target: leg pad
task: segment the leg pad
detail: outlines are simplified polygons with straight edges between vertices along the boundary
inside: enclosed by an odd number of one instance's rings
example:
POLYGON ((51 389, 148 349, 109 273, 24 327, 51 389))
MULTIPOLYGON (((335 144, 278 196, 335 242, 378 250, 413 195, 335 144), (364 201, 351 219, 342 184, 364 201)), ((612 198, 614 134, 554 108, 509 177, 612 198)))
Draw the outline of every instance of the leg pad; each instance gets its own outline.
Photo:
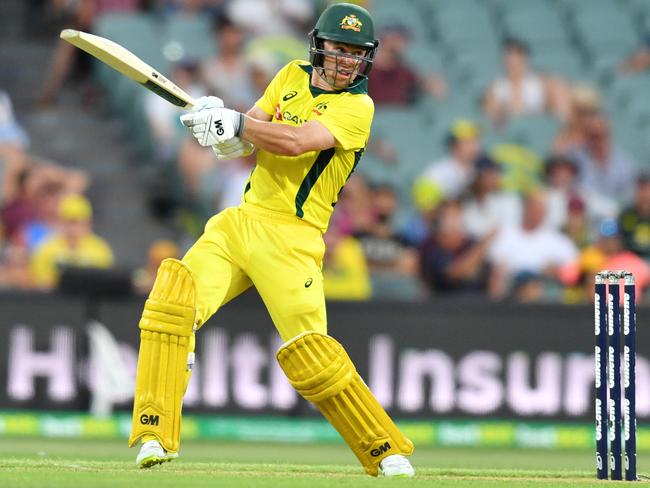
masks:
POLYGON ((185 392, 190 358, 193 358, 194 330, 196 291, 191 271, 187 265, 176 259, 166 259, 160 265, 153 288, 146 303, 139 325, 141 332, 141 338, 136 381, 132 429, 128 444, 132 446, 143 436, 155 436, 166 451, 173 453, 178 452, 180 439, 182 399, 185 392))
POLYGON ((341 435, 357 457, 369 475, 377 476, 379 463, 385 457, 395 454, 410 455, 413 451, 413 444, 398 429, 361 378, 343 347, 334 338, 315 332, 305 332, 286 343, 277 351, 277 360, 291 383, 302 396, 316 405, 322 413, 341 435))

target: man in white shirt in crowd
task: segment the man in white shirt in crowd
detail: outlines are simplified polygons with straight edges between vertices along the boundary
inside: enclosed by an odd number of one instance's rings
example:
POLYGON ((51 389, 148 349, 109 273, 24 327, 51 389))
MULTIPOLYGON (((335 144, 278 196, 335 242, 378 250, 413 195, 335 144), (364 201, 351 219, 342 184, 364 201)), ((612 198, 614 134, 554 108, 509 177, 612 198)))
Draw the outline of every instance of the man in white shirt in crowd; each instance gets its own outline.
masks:
POLYGON ((522 301, 537 301, 545 298, 558 280, 561 268, 573 262, 579 253, 575 245, 568 237, 557 230, 544 225, 547 210, 546 195, 541 190, 531 193, 525 197, 523 216, 520 224, 503 228, 498 234, 489 251, 488 256, 492 269, 488 287, 491 299, 502 299, 510 295, 522 301))

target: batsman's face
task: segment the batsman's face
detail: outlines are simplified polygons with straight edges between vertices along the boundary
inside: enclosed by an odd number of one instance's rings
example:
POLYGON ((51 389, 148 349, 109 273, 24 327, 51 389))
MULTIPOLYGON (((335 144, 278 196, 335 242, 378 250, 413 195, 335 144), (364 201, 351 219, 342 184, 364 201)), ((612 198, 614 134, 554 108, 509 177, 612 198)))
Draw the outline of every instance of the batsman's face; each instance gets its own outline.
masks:
POLYGON ((359 72, 363 60, 361 58, 366 55, 366 50, 361 47, 349 44, 325 40, 323 46, 325 52, 323 66, 323 74, 326 82, 333 88, 337 90, 343 89, 350 85, 359 72))

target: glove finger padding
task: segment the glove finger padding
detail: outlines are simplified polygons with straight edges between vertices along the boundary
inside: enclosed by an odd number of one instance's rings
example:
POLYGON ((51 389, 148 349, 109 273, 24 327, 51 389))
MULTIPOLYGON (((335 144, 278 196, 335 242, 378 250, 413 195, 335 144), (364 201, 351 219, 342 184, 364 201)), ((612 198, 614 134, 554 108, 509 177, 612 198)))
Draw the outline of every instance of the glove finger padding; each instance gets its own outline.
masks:
POLYGON ((197 99, 193 107, 192 111, 195 112, 206 109, 215 108, 220 108, 224 107, 223 100, 218 97, 214 96, 204 96, 197 99))
POLYGON ((232 139, 216 144, 212 146, 214 152, 218 160, 228 160, 246 156, 252 153, 254 149, 254 145, 237 137, 233 137, 232 139))
POLYGON ((180 120, 183 125, 189 128, 193 128, 198 125, 202 125, 204 126, 207 119, 207 113, 202 111, 198 112, 191 112, 184 114, 180 116, 180 120))

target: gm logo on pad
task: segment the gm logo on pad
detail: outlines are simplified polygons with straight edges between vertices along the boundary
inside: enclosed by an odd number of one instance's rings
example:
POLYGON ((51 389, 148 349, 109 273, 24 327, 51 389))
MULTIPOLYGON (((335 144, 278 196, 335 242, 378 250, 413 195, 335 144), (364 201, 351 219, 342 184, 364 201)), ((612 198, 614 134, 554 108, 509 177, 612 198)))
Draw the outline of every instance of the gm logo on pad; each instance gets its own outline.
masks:
POLYGON ((155 426, 159 425, 159 415, 152 415, 142 414, 140 417, 140 423, 144 425, 150 425, 155 426))
POLYGON ((391 449, 391 444, 390 446, 389 442, 385 442, 385 443, 377 448, 371 450, 370 452, 371 456, 376 457, 377 457, 391 449))

